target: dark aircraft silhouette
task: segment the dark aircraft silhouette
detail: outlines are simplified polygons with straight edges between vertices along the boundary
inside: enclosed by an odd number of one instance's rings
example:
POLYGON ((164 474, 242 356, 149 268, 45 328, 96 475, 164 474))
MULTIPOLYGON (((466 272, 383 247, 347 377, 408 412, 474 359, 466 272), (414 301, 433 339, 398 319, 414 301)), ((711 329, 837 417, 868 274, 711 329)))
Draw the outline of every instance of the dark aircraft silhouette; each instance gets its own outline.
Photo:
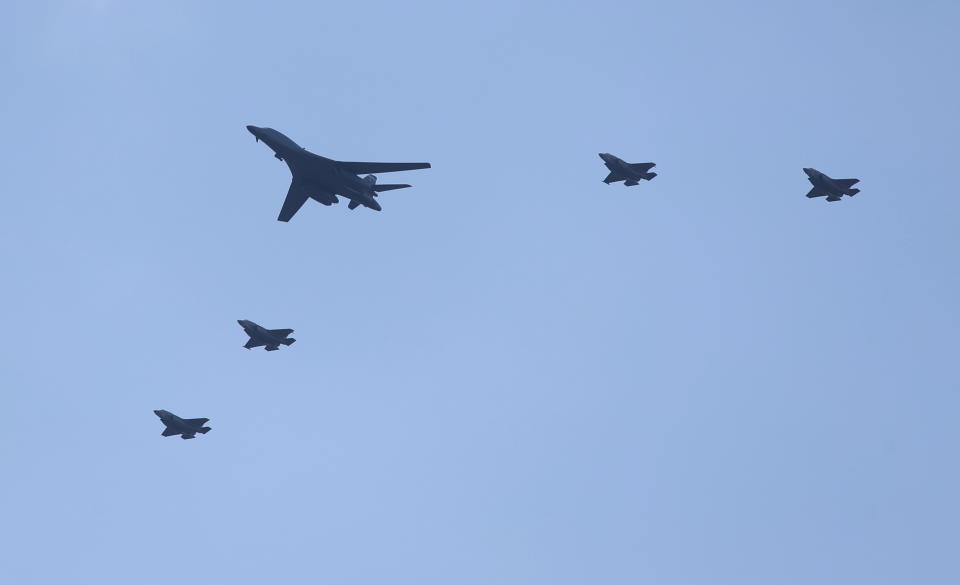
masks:
POLYGON ((212 428, 203 426, 210 420, 206 418, 184 419, 165 410, 154 410, 153 412, 157 415, 166 427, 162 433, 164 437, 180 435, 183 440, 195 438, 196 433, 206 434, 212 428))
POLYGON ((833 179, 826 175, 812 168, 804 168, 803 170, 808 177, 808 181, 814 186, 806 195, 808 198, 812 198, 826 196, 826 201, 830 202, 839 201, 843 195, 853 196, 861 191, 855 188, 850 188, 855 184, 859 182, 859 179, 833 179))
POLYGON ((627 163, 621 159, 609 153, 599 153, 599 155, 610 172, 603 182, 607 184, 615 182, 624 181, 624 186, 634 186, 639 184, 639 180, 643 179, 648 181, 657 176, 657 173, 649 172, 655 165, 655 163, 627 163))
POLYGON ((244 347, 248 349, 264 346, 266 351, 273 351, 278 350, 280 344, 288 346, 294 343, 296 339, 287 337, 295 330, 289 329, 281 329, 269 330, 251 321, 242 319, 237 321, 243 328, 245 332, 250 338, 244 347))
POLYGON ((257 141, 262 141, 275 152, 274 156, 287 164, 292 174, 292 181, 278 218, 279 221, 289 222, 309 197, 328 206, 339 202, 337 195, 350 199, 349 210, 362 205, 380 212, 382 206, 375 200, 379 192, 409 187, 409 184, 376 184, 376 176, 369 174, 362 178, 357 175, 368 173, 380 173, 430 168, 430 163, 400 163, 346 162, 333 160, 311 153, 283 134, 271 128, 248 125, 247 129, 256 137, 257 141))

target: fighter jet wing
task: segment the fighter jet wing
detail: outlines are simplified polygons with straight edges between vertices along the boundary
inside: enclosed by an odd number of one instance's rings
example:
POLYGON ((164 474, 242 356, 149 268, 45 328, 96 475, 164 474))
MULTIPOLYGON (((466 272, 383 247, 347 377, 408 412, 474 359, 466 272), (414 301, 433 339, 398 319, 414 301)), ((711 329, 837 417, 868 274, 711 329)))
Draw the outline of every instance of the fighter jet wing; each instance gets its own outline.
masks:
POLYGON ((276 329, 274 330, 267 330, 272 334, 285 337, 289 335, 295 331, 291 329, 276 329))
POLYGON ((249 349, 266 345, 266 343, 262 342, 260 342, 252 338, 248 340, 248 342, 243 346, 248 349, 249 349))
POLYGON ((162 436, 167 437, 176 435, 180 434, 180 431, 178 431, 170 427, 166 427, 162 433, 162 436))
POLYGON ((293 217, 306 201, 309 197, 308 193, 301 185, 296 182, 292 182, 289 189, 281 210, 277 219, 280 221, 287 222, 293 217))
POLYGON ((644 173, 648 171, 656 165, 655 163, 628 163, 628 166, 635 171, 644 173))
POLYGON ((202 426, 208 422, 209 422, 209 418, 198 418, 194 419, 185 419, 185 422, 191 425, 202 426))
POLYGON ((806 195, 806 197, 810 198, 821 197, 828 195, 824 192, 820 191, 815 187, 814 186, 806 195))
POLYGON ((843 188, 848 189, 859 182, 859 179, 836 179, 833 181, 843 188))
POLYGON ((431 168, 431 163, 388 163, 366 162, 340 162, 336 163, 343 168, 355 174, 359 174, 374 173, 372 174, 391 172, 431 168))

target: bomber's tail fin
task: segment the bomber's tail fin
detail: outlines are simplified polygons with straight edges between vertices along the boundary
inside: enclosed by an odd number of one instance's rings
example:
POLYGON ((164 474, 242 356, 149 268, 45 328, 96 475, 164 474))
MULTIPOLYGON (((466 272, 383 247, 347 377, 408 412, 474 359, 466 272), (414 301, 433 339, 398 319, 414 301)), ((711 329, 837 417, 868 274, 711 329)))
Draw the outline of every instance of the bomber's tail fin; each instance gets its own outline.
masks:
POLYGON ((293 344, 296 340, 295 338, 286 338, 288 339, 284 339, 281 343, 287 346, 289 346, 293 344))
POLYGON ((382 184, 373 186, 373 191, 380 192, 411 187, 411 185, 407 184, 382 184))
POLYGON ((849 196, 853 196, 860 192, 860 190, 855 188, 852 188, 845 191, 845 193, 849 196))
POLYGON ((205 426, 201 428, 196 432, 199 432, 203 434, 205 434, 211 430, 211 427, 207 427, 205 426))

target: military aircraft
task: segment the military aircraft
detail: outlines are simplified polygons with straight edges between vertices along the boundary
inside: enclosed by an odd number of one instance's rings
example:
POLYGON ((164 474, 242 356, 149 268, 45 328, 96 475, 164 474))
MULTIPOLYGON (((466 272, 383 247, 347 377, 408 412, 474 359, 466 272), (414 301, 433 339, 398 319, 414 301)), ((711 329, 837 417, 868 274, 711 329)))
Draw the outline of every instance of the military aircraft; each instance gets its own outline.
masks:
POLYGON ((183 440, 195 438, 196 433, 206 434, 212 428, 203 426, 210 420, 206 418, 184 419, 166 410, 154 410, 153 412, 159 417, 166 427, 162 433, 164 437, 180 435, 183 440))
POLYGON ((609 184, 615 182, 624 181, 624 186, 634 186, 639 184, 639 180, 643 179, 648 181, 657 176, 657 173, 649 172, 655 165, 655 163, 627 163, 621 159, 609 153, 599 153, 599 155, 610 172, 602 182, 609 184))
POLYGON ((377 177, 369 174, 362 178, 357 175, 366 173, 379 173, 430 168, 430 163, 389 163, 336 161, 311 153, 280 132, 271 128, 248 125, 246 129, 253 134, 258 142, 262 141, 275 152, 274 157, 287 163, 292 175, 292 182, 278 217, 278 221, 289 222, 309 197, 327 206, 340 202, 337 194, 351 200, 347 207, 352 210, 361 205, 378 211, 382 209, 376 198, 380 192, 410 187, 410 184, 377 184, 377 177))
POLYGON ((859 182, 859 179, 833 179, 826 175, 812 168, 802 168, 813 187, 806 195, 808 198, 812 198, 826 196, 826 201, 830 202, 839 201, 843 195, 853 196, 861 191, 851 187, 859 182))
POLYGON ((281 329, 269 330, 251 321, 242 319, 237 321, 243 328, 245 332, 250 338, 244 346, 245 348, 250 349, 257 347, 264 346, 266 351, 273 351, 278 350, 280 344, 288 346, 294 343, 296 339, 287 337, 295 330, 289 329, 281 329))

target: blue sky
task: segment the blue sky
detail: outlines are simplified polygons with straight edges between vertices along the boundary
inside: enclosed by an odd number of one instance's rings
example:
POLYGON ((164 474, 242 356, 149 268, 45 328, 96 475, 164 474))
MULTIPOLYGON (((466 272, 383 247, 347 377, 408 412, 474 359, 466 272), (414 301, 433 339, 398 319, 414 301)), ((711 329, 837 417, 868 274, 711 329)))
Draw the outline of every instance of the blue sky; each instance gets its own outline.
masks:
POLYGON ((958 6, 951 2, 516 3, 129 3, 41 2, 8 7, 3 27, 2 251, 3 389, 0 571, 11 584, 291 583, 448 585, 951 584, 960 581, 956 412, 957 251, 958 6), (384 176, 415 187, 382 195, 383 213, 308 203, 288 225, 274 221, 289 183, 289 171, 243 129, 247 123, 277 128, 317 154, 344 160, 431 161, 434 169, 384 176), (861 195, 835 204, 806 199, 805 166, 861 179, 861 195), (629 189, 604 185, 600 151, 657 164, 657 179, 629 189), (278 352, 244 351, 238 318, 296 330, 297 344, 278 352), (209 419, 214 431, 193 441, 163 438, 153 408, 209 419))

